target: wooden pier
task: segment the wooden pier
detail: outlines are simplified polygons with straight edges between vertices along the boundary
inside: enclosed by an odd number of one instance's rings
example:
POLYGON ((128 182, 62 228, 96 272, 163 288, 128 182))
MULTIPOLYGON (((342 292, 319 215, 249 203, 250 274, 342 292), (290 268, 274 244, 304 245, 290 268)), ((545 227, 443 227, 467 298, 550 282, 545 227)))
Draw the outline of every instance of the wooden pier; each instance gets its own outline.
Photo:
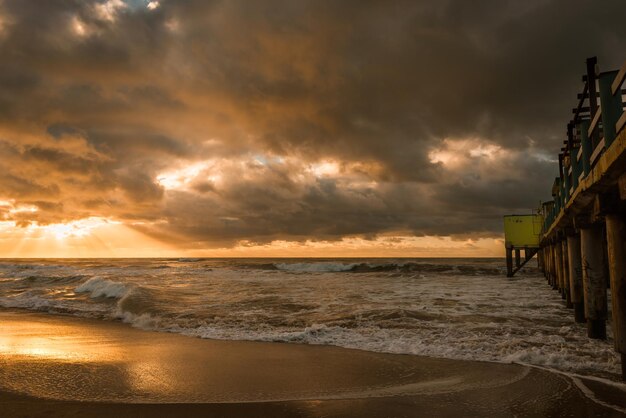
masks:
POLYGON ((562 295, 576 322, 586 322, 588 338, 607 339, 606 326, 608 308, 607 289, 610 289, 613 333, 615 349, 621 354, 622 376, 626 381, 626 114, 623 101, 626 61, 620 70, 600 72, 597 58, 587 58, 582 92, 578 97, 578 105, 573 110, 573 118, 567 125, 567 136, 558 158, 559 171, 552 188, 553 200, 542 204, 543 227, 540 236, 538 263, 549 284, 562 295))

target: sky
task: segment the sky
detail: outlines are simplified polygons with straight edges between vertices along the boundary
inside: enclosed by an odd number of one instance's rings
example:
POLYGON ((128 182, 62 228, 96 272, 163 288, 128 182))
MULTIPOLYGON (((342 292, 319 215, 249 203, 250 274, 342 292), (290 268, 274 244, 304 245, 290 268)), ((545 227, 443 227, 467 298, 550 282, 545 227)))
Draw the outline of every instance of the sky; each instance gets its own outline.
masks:
POLYGON ((558 171, 557 154, 580 89, 586 58, 597 54, 601 71, 619 68, 626 57, 626 30, 623 1, 539 0, 338 1, 86 0, 0 0, 0 253, 6 257, 269 256, 337 257, 370 256, 503 256, 502 215, 530 212, 549 197, 550 186, 558 171))

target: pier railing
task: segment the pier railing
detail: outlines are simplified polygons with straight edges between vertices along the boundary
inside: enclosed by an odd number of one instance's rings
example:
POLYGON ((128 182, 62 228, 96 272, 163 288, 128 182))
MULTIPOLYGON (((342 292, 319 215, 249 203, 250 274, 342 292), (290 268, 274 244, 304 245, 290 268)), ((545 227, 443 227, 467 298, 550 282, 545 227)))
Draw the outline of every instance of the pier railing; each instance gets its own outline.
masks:
POLYGON ((544 203, 542 207, 542 214, 544 218, 543 233, 549 232, 554 223, 566 207, 568 202, 594 167, 602 154, 610 147, 617 136, 626 126, 626 115, 623 97, 626 91, 623 87, 626 77, 626 61, 619 70, 600 72, 596 57, 586 59, 586 73, 583 77, 583 86, 582 93, 578 94, 578 106, 572 110, 574 117, 567 125, 567 137, 558 157, 559 165, 559 176, 555 179, 552 189, 553 201, 544 203))
POLYGON ((617 71, 599 72, 597 58, 587 58, 587 71, 583 79, 583 90, 578 96, 578 106, 573 109, 574 116, 567 126, 567 138, 559 154, 559 175, 553 183, 552 194, 554 200, 543 204, 544 225, 539 239, 538 264, 552 288, 560 292, 567 308, 573 309, 574 321, 587 324, 587 336, 596 339, 607 339, 606 328, 609 310, 608 288, 610 288, 610 307, 614 347, 621 357, 622 377, 626 382, 626 118, 623 99, 625 93, 626 63, 617 71))

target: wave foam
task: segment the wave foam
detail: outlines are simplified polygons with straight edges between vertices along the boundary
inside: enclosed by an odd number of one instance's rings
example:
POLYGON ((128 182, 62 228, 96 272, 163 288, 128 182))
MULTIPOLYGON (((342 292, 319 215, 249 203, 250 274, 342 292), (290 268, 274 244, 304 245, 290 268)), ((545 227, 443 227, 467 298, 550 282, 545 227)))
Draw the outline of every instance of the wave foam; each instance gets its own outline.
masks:
MULTIPOLYGON (((271 265, 275 268, 286 272, 309 273, 336 272, 371 273, 387 273, 397 272, 401 273, 424 272, 444 274, 467 275, 502 275, 505 271, 503 267, 441 264, 407 262, 405 263, 352 263, 330 262, 306 262, 304 263, 275 263, 271 265)), ((263 267, 254 267, 263 269, 263 267)))
POLYGON ((321 262, 315 263, 275 263, 274 265, 277 269, 290 272, 312 273, 317 272, 339 272, 350 271, 358 265, 355 263, 345 264, 347 263, 321 262))
POLYGON ((91 278, 84 283, 75 288, 75 292, 80 293, 91 293, 90 297, 95 298, 99 297, 116 298, 120 298, 127 294, 129 290, 125 284, 113 281, 96 276, 91 278))

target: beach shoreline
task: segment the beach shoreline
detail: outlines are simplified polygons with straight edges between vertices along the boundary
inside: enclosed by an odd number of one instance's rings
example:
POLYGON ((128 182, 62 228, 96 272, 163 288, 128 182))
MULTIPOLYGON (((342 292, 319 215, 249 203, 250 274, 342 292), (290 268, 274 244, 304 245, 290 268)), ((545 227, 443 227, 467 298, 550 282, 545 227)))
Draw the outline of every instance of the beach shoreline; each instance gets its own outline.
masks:
POLYGON ((0 318, 0 416, 46 416, 117 417, 158 416, 411 416, 508 416, 512 415, 543 416, 566 413, 570 416, 621 416, 626 405, 620 405, 620 389, 597 382, 590 384, 587 395, 566 376, 520 365, 441 359, 408 355, 384 354, 335 347, 263 342, 205 340, 173 334, 137 330, 120 323, 2 309, 0 318))

